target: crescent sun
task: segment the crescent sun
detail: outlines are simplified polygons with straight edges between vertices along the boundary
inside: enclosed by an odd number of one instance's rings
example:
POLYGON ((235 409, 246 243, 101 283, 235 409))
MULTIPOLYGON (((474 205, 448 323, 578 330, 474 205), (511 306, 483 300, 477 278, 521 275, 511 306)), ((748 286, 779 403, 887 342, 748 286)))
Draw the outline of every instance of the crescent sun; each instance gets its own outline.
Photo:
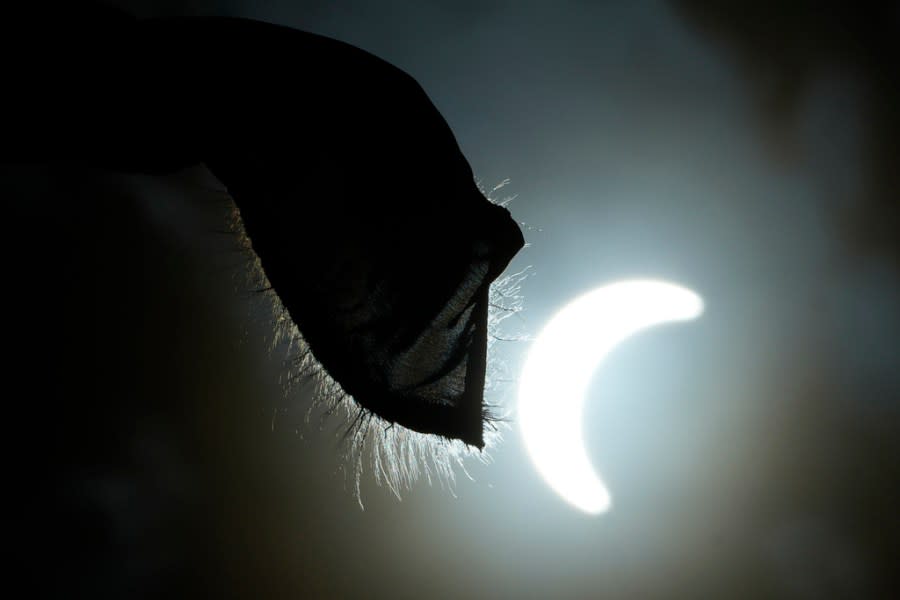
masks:
POLYGON ((577 297, 556 313, 534 341, 526 359, 520 380, 518 404, 518 420, 528 453, 537 470, 549 486, 567 502, 586 513, 600 514, 611 506, 611 495, 588 459, 582 433, 582 408, 591 377, 601 361, 621 342, 637 332, 657 324, 695 319, 703 312, 703 301, 697 293, 675 284, 656 280, 628 280, 603 286, 577 297))

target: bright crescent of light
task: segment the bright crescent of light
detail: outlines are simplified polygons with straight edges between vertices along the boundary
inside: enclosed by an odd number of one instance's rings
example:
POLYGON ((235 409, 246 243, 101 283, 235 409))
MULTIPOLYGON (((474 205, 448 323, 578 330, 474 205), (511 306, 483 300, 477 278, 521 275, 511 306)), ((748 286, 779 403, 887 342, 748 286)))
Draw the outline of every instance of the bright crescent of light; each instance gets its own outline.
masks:
POLYGON ((662 323, 694 319, 703 312, 703 301, 695 292, 675 284, 654 280, 629 280, 606 285, 579 296, 561 309, 549 322, 531 346, 520 379, 518 406, 518 420, 530 458, 545 481, 564 499, 584 512, 596 514, 606 511, 611 505, 610 494, 588 459, 582 434, 582 412, 584 399, 593 373, 605 356, 618 344, 638 331, 662 323))

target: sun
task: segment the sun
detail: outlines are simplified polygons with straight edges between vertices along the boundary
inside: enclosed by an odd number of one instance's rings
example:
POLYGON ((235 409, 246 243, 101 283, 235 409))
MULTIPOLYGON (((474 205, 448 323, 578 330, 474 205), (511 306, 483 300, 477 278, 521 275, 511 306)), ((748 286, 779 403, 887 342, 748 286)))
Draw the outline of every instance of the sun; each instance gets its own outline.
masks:
POLYGON ((614 283, 595 289, 572 300, 554 315, 536 339, 529 351, 520 380, 518 404, 518 421, 529 456, 545 482, 570 504, 589 514, 600 514, 611 507, 611 494, 589 461, 583 440, 582 411, 585 395, 592 376, 602 360, 621 342, 637 332, 657 324, 695 319, 703 312, 703 301, 697 293, 675 284, 657 280, 628 280, 614 283))

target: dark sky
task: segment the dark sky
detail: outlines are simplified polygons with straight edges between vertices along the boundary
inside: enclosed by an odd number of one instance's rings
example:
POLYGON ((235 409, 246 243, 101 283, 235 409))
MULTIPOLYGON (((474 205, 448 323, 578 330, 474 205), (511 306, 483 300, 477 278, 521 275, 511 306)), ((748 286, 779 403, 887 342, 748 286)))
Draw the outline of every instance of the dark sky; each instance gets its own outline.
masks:
MULTIPOLYGON (((22 363, 46 365, 48 375, 17 418, 44 424, 14 456, 41 456, 22 471, 46 497, 78 498, 69 512, 34 518, 32 541, 22 544, 25 563, 95 597, 152 594, 174 585, 213 585, 219 591, 254 597, 541 598, 669 598, 673 597, 872 598, 897 594, 900 557, 900 362, 900 253, 896 241, 897 84, 890 56, 897 38, 897 10, 862 11, 798 2, 790 9, 740 2, 733 11, 713 10, 702 3, 485 1, 298 2, 270 1, 117 2, 138 15, 211 14, 257 18, 334 37, 370 51, 414 75, 448 121, 476 174, 487 188, 509 178, 510 209, 531 242, 510 268, 531 267, 520 326, 533 334, 570 297, 619 277, 649 276, 676 280, 700 292, 708 312, 696 323, 646 332, 621 346, 594 378, 587 403, 585 434, 591 456, 615 495, 614 509, 602 517, 585 517, 561 502, 531 468, 514 422, 488 465, 474 463, 451 490, 419 481, 398 500, 364 473, 362 511, 342 470, 339 421, 271 429, 271 409, 279 400, 280 353, 267 351, 271 330, 265 304, 240 278, 245 259, 224 229, 229 204, 198 171, 166 178, 132 177, 58 168, 4 167, 2 186, 25 222, 29 251, 10 276, 21 296, 17 321, 37 324, 19 356, 22 363), (52 287, 54 300, 30 300, 52 287)), ((527 342, 497 352, 515 373, 527 342)), ((513 406, 513 386, 498 398, 513 406)), ((316 57, 297 57, 298 79, 306 62, 316 57)))

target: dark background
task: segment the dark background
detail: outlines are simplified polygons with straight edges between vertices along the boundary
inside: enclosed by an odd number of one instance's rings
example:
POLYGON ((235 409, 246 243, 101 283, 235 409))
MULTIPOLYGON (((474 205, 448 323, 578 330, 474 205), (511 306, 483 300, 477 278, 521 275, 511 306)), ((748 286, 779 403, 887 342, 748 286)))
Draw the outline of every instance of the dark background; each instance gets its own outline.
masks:
MULTIPOLYGON (((8 377, 6 445, 9 515, 6 565, 34 591, 69 597, 129 597, 205 589, 204 594, 260 597, 871 598, 897 595, 900 551, 898 412, 900 405, 900 254, 896 203, 898 138, 896 51, 899 14, 895 4, 841 6, 817 3, 399 1, 383 2, 152 1, 116 3, 141 16, 213 14, 258 18, 342 39, 392 62, 417 78, 446 118, 479 179, 489 188, 508 177, 514 218, 525 223, 529 243, 510 269, 532 265, 520 327, 533 334, 569 297, 619 277, 650 276, 677 280, 703 294, 708 312, 696 323, 646 332, 622 345, 593 379, 584 429, 592 459, 613 491, 614 508, 597 519, 574 512, 545 486, 528 462, 514 423, 486 466, 475 462, 451 489, 419 481, 398 500, 364 472, 362 511, 347 477, 340 418, 295 429, 271 418, 281 399, 282 352, 270 350, 272 314, 244 278, 247 260, 225 225, 231 206, 202 169, 164 178, 132 177, 64 167, 3 167, 0 178, 7 214, 8 377)), ((527 343, 504 345, 496 354, 515 374, 527 343)), ((496 395, 514 409, 515 387, 496 395)), ((297 57, 298 76, 313 57, 297 57)))

